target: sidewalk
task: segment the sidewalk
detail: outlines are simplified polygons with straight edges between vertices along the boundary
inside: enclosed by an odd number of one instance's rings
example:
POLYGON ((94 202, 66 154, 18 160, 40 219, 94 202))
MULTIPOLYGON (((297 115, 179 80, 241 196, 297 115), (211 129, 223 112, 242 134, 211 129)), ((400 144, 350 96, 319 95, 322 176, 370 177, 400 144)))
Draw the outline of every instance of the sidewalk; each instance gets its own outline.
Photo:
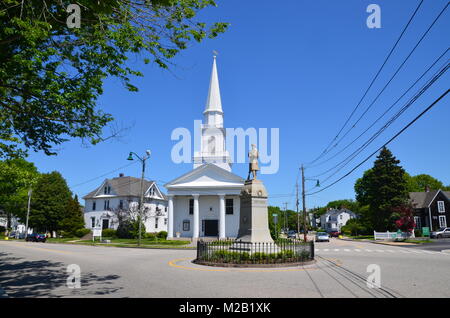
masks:
POLYGON ((378 241, 367 239, 363 239, 357 240, 359 239, 353 239, 345 237, 339 239, 342 240, 356 242, 367 242, 375 244, 387 245, 394 246, 412 246, 421 245, 418 243, 412 243, 397 241, 399 242, 391 241, 378 241))

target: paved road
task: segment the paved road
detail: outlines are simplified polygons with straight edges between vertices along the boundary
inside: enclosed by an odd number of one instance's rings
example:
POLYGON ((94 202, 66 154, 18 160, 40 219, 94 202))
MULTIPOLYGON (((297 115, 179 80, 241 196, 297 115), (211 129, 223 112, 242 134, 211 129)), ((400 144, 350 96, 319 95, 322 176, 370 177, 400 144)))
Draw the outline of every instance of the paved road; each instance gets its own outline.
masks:
POLYGON ((408 246, 408 247, 416 249, 435 251, 450 250, 450 238, 445 238, 443 239, 432 239, 433 242, 431 243, 422 244, 418 245, 414 245, 408 246))
POLYGON ((5 241, 0 241, 0 298, 2 290, 10 297, 215 297, 450 297, 450 254, 438 252, 345 241, 334 239, 329 243, 316 243, 317 264, 294 268, 268 269, 245 269, 217 268, 195 265, 190 262, 195 256, 195 251, 121 248, 5 241), (69 264, 78 264, 81 269, 81 289, 69 289, 66 284, 68 275, 66 271, 69 264), (367 287, 366 279, 369 274, 366 267, 371 264, 379 265, 381 272, 381 289, 367 287))

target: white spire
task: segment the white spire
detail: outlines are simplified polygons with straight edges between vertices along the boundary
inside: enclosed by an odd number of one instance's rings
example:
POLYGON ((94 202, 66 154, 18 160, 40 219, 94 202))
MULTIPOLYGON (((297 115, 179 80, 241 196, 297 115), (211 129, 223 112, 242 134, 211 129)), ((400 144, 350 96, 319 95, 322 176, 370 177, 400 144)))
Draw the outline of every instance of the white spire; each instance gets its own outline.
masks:
POLYGON ((217 111, 222 112, 222 108, 221 101, 219 83, 217 70, 216 63, 216 57, 214 54, 213 66, 211 76, 210 83, 207 100, 206 105, 205 112, 213 111, 217 111))

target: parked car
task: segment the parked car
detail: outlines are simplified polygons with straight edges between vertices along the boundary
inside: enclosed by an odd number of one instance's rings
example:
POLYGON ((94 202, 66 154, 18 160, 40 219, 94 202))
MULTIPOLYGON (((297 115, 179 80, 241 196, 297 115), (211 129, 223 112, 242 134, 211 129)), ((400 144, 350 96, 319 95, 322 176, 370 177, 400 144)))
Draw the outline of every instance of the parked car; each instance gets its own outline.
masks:
POLYGON ((37 242, 41 242, 45 243, 46 239, 47 238, 45 234, 32 233, 27 236, 26 241, 37 242))
POLYGON ((289 238, 294 238, 294 240, 297 236, 297 232, 293 230, 289 230, 291 231, 288 231, 287 236, 289 238))
POLYGON ((330 233, 329 231, 329 236, 332 237, 337 237, 342 234, 340 233, 342 232, 336 231, 331 231, 330 233))
POLYGON ((430 235, 431 238, 450 238, 450 227, 445 228, 444 226, 443 228, 441 228, 436 231, 431 232, 430 235))
POLYGON ((328 233, 324 232, 317 232, 315 237, 315 241, 318 242, 324 241, 329 242, 330 238, 328 233))

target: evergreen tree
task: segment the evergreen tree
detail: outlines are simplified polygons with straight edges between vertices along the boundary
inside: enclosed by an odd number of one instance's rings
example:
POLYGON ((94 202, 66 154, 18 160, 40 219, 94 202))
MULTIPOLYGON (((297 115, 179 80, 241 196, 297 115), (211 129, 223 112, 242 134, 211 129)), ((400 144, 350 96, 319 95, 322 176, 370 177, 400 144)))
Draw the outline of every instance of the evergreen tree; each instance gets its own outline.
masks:
POLYGON ((70 191, 65 180, 59 172, 54 171, 50 173, 42 174, 38 180, 33 193, 33 198, 31 204, 31 209, 29 221, 30 227, 39 232, 52 231, 57 231, 61 229, 61 224, 66 216, 67 207, 71 199, 72 199, 70 191))
POLYGON ((373 228, 377 231, 383 231, 396 229, 393 217, 393 209, 403 205, 407 202, 408 197, 407 186, 405 175, 405 170, 398 164, 400 163, 385 146, 378 155, 373 167, 364 173, 363 177, 357 180, 355 186, 356 198, 359 203, 363 205, 369 205, 369 215, 373 228))
POLYGON ((78 199, 77 194, 72 198, 71 196, 67 204, 66 210, 64 216, 64 218, 60 221, 59 225, 59 229, 65 232, 65 235, 71 236, 75 236, 75 232, 80 229, 84 228, 84 222, 83 213, 80 205, 78 199))

